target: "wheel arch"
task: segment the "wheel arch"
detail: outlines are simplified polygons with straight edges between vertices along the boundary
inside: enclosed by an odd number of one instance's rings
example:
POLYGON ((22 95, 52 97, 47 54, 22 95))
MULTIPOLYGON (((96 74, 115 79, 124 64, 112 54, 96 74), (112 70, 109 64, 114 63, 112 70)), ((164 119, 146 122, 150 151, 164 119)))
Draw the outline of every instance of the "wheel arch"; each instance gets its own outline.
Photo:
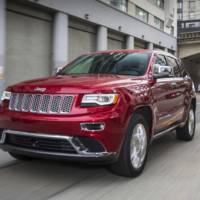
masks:
POLYGON ((136 113, 137 114, 142 114, 142 116, 144 116, 147 121, 149 125, 149 131, 150 129, 149 138, 150 141, 153 134, 154 126, 154 116, 152 107, 149 105, 142 105, 135 107, 131 107, 131 109, 129 111, 128 116, 128 120, 126 122, 126 128, 122 138, 122 140, 118 150, 119 154, 121 152, 125 139, 127 135, 127 132, 129 128, 130 124, 133 119, 136 113), (145 117, 148 116, 150 117, 145 117))
POLYGON ((150 131, 150 136, 149 134, 150 139, 153 133, 153 129, 154 119, 153 111, 151 107, 152 106, 147 105, 143 105, 143 106, 138 107, 134 110, 133 115, 133 117, 135 113, 138 113, 143 115, 147 121, 149 125, 150 131))

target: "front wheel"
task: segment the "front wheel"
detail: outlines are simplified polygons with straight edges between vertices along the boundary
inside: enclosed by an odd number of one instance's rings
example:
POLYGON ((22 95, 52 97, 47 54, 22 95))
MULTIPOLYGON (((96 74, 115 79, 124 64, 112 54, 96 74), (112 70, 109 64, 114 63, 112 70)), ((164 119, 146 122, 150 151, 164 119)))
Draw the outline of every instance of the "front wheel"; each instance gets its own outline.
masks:
POLYGON ((193 106, 191 106, 189 111, 186 124, 182 127, 181 128, 177 128, 176 133, 177 131, 177 138, 181 140, 187 141, 191 141, 193 139, 195 132, 196 121, 195 114, 195 110, 193 106))
POLYGON ((143 171, 146 161, 148 152, 149 136, 149 124, 148 124, 146 119, 140 114, 135 114, 132 118, 131 122, 128 129, 122 149, 121 150, 119 158, 117 162, 110 166, 111 171, 119 175, 129 177, 135 177, 139 175, 143 171))

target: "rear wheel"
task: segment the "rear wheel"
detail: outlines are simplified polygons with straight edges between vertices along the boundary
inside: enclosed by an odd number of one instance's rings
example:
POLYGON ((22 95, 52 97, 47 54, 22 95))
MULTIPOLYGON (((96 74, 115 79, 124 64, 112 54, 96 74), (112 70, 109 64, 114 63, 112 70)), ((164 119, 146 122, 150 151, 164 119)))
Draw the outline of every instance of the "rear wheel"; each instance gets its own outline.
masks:
POLYGON ((191 105, 188 115, 186 124, 182 127, 181 128, 177 128, 177 138, 181 140, 190 141, 193 139, 195 132, 196 121, 195 116, 195 110, 193 106, 191 105))
POLYGON ((146 119, 140 114, 135 114, 132 119, 127 132, 123 146, 121 150, 120 155, 118 161, 110 166, 110 170, 116 174, 123 176, 130 177, 135 177, 139 175, 143 171, 147 158, 149 143, 149 126, 146 119))
POLYGON ((8 153, 14 158, 18 160, 24 161, 28 161, 34 159, 28 156, 23 155, 11 152, 8 153))

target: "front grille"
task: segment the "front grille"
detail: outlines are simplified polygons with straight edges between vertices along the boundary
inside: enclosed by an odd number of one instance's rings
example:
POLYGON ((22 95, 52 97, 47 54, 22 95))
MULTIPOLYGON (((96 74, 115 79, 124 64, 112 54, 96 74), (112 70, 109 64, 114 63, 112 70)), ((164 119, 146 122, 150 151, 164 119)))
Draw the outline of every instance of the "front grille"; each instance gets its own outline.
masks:
POLYGON ((28 112, 36 113, 51 114, 65 114, 70 112, 73 104, 74 97, 70 95, 61 95, 33 94, 13 93, 12 92, 9 104, 9 110, 15 111, 28 112))
POLYGON ((67 139, 60 139, 44 138, 40 137, 24 136, 12 134, 6 134, 6 139, 5 143, 10 145, 18 147, 31 149, 45 151, 51 152, 68 153, 75 154, 77 153, 70 143, 67 139))

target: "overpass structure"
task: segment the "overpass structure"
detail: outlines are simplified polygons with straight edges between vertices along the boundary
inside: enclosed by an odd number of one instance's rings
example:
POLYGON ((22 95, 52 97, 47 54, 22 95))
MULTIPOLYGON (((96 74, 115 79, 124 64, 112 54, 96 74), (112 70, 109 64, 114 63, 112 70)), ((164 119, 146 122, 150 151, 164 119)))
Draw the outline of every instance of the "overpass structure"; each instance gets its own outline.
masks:
POLYGON ((200 20, 185 20, 183 21, 178 21, 178 52, 179 56, 182 60, 186 68, 190 74, 195 84, 196 90, 200 84, 200 20))

